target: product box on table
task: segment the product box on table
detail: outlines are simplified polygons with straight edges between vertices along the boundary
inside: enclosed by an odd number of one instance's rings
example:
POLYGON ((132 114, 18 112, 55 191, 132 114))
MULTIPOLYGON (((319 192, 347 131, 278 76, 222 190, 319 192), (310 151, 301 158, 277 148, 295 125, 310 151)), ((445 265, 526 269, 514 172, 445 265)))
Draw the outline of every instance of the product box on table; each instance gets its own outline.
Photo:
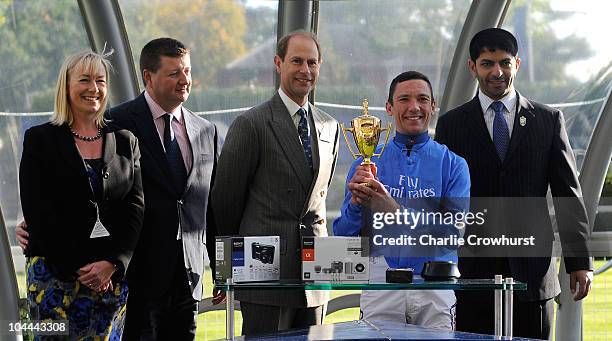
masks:
POLYGON ((247 282, 276 281, 280 279, 279 263, 280 265, 279 236, 257 236, 249 237, 221 236, 216 238, 216 247, 215 280, 225 282, 228 278, 232 278, 234 283, 247 282))
POLYGON ((302 279, 305 281, 315 281, 319 282, 324 281, 341 282, 364 283, 368 282, 369 274, 369 239, 365 237, 302 237, 302 279))

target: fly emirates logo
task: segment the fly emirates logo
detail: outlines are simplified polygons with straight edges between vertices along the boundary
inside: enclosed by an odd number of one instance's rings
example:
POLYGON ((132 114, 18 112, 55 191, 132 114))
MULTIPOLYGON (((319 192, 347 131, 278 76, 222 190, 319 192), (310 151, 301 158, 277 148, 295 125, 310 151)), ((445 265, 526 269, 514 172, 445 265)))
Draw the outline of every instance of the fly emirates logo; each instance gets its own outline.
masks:
POLYGON ((421 183, 419 177, 414 177, 403 175, 399 175, 399 178, 397 182, 397 186, 385 185, 384 186, 391 196, 395 198, 401 198, 414 199, 434 197, 437 196, 433 187, 427 188, 420 188, 421 183))

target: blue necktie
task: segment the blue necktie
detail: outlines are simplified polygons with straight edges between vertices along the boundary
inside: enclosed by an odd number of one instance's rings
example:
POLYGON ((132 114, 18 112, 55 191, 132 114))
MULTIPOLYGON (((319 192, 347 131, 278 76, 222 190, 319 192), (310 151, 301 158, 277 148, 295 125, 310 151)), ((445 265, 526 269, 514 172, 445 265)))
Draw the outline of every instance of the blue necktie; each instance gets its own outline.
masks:
POLYGON ((174 179, 175 188, 179 194, 182 194, 186 185, 187 179, 187 172, 178 142, 172 130, 171 121, 172 115, 168 113, 163 115, 165 124, 164 131, 164 146, 168 163, 174 179))
POLYGON ((301 116, 298 125, 298 134, 301 141, 304 152, 308 166, 310 167, 311 171, 313 171, 312 150, 311 146, 310 131, 308 123, 307 114, 306 110, 304 108, 300 108, 297 113, 301 116))
POLYGON ((493 124, 493 141, 499 157, 502 162, 504 161, 507 151, 509 144, 509 130, 506 121, 504 117, 504 107, 503 103, 499 101, 494 101, 491 105, 495 113, 493 124))

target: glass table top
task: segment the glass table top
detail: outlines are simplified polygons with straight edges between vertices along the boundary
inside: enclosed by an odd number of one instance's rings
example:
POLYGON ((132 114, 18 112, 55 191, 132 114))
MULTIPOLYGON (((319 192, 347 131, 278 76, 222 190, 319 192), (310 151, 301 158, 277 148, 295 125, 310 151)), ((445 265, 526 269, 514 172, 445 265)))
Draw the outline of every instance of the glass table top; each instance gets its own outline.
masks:
MULTIPOLYGON (((506 284, 495 284, 494 279, 458 279, 454 281, 426 281, 420 278, 415 278, 412 283, 383 283, 385 282, 356 283, 342 282, 344 283, 326 282, 307 282, 286 280, 271 282, 258 282, 236 283, 229 284, 221 282, 215 282, 216 287, 222 290, 261 289, 291 289, 302 288, 306 290, 496 290, 494 289, 506 290, 510 287, 506 284)), ((511 288, 514 290, 527 290, 527 284, 515 281, 511 288)))

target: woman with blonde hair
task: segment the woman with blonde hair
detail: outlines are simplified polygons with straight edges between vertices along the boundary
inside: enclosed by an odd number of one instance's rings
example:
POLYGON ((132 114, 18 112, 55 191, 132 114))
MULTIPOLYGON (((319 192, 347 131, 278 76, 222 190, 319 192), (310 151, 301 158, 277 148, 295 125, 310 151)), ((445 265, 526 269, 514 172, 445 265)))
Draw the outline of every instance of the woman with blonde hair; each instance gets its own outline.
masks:
POLYGON ((140 153, 136 139, 130 132, 110 127, 103 117, 108 97, 107 88, 110 65, 107 54, 84 51, 68 57, 61 68, 57 83, 54 113, 50 122, 28 129, 25 134, 19 177, 22 207, 29 234, 29 241, 25 251, 27 258, 26 270, 27 294, 32 319, 44 321, 67 320, 70 339, 93 339, 120 338, 122 326, 117 323, 125 308, 128 289, 125 274, 137 242, 143 219, 144 204, 140 166, 140 153))

